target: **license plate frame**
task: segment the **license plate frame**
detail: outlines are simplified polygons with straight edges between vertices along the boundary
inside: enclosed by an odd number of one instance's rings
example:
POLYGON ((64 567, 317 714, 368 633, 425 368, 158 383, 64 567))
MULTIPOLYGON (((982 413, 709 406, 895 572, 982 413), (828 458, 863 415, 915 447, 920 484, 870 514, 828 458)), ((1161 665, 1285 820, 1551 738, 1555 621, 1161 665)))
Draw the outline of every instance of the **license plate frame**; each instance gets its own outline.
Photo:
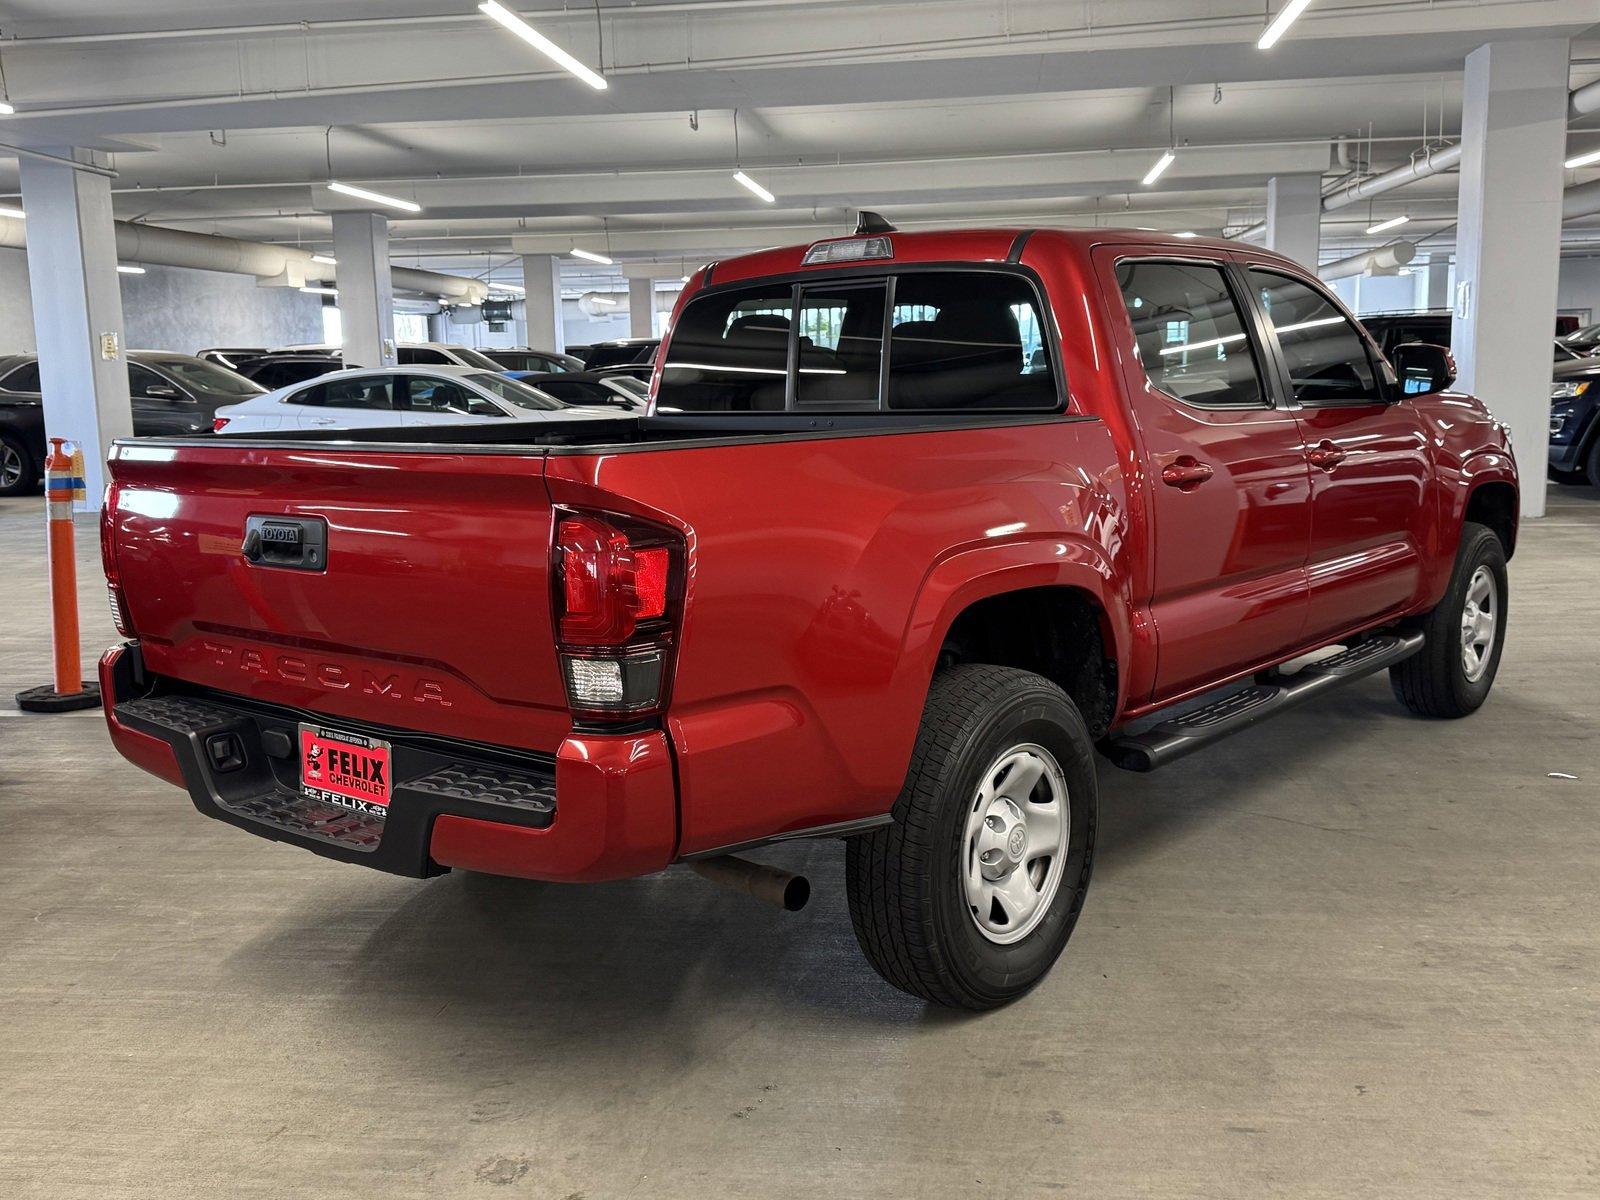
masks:
POLYGON ((391 744, 384 740, 314 723, 301 722, 298 728, 298 765, 300 793, 308 798, 368 816, 386 817, 393 792, 391 744))

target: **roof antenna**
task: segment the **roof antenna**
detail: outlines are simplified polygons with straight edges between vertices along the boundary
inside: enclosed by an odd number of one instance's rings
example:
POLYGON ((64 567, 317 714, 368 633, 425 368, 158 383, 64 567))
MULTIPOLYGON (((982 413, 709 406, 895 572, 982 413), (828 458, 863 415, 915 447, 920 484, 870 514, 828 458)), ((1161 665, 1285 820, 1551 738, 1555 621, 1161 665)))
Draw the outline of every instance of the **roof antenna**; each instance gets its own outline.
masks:
POLYGON ((893 233, 898 231, 881 214, 867 210, 860 210, 854 232, 856 235, 893 233))

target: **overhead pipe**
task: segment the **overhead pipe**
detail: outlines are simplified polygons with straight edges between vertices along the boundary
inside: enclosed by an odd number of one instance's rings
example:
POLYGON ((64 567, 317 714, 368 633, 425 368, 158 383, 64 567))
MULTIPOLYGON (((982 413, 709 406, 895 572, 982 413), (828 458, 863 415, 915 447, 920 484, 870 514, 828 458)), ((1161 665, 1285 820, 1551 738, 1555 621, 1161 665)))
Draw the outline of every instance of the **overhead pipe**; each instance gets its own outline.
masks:
POLYGON ((1462 143, 1425 151, 1404 165, 1350 185, 1326 196, 1322 202, 1323 211, 1330 212, 1377 196, 1419 180, 1429 177, 1458 166, 1463 152, 1462 143))
POLYGON ((1562 217, 1563 221, 1600 213, 1600 180, 1596 180, 1567 189, 1563 194, 1562 217))
MULTIPOLYGON (((114 227, 119 261, 251 275, 261 279, 283 278, 325 283, 336 281, 336 267, 312 261, 313 252, 296 247, 254 242, 117 220, 114 227)), ((467 303, 478 303, 488 295, 488 287, 479 280, 411 268, 391 267, 393 286, 467 303)), ((0 246, 26 248, 26 220, 0 216, 0 246)))
POLYGON ((1574 120, 1586 115, 1600 112, 1600 78, 1571 92, 1569 96, 1569 118, 1574 120))
POLYGON ((1415 256, 1416 248, 1412 242, 1399 241, 1318 267, 1318 274, 1324 281, 1398 269, 1410 263, 1415 256))

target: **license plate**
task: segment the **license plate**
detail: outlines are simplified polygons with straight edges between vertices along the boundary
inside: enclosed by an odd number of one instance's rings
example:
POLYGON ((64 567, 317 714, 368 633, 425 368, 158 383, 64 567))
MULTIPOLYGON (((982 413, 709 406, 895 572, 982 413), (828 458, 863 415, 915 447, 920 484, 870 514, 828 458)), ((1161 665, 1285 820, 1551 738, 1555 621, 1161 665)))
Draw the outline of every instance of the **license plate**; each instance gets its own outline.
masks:
POLYGON ((301 792, 310 798, 365 814, 382 816, 386 814, 391 794, 391 748, 388 742, 338 730, 302 723, 299 727, 301 792))

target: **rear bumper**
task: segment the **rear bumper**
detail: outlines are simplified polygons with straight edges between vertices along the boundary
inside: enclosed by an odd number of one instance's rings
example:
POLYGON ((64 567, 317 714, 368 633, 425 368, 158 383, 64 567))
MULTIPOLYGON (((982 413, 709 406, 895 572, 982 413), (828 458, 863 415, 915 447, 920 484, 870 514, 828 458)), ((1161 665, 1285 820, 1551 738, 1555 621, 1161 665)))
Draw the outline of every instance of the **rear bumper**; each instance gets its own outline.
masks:
POLYGON ((553 758, 506 749, 470 745, 254 703, 243 697, 178 691, 145 676, 136 642, 111 648, 99 663, 110 738, 124 758, 185 789, 200 812, 266 838, 283 841, 335 859, 411 877, 432 876, 452 867, 536 879, 579 882, 629 877, 664 868, 675 856, 677 816, 674 775, 666 737, 659 731, 617 736, 569 736, 553 758), (384 816, 355 814, 306 798, 299 793, 296 727, 301 719, 374 734, 392 742, 394 789, 384 816), (212 748, 225 746, 236 753, 214 756, 212 748), (239 760, 219 768, 216 757, 239 760))

